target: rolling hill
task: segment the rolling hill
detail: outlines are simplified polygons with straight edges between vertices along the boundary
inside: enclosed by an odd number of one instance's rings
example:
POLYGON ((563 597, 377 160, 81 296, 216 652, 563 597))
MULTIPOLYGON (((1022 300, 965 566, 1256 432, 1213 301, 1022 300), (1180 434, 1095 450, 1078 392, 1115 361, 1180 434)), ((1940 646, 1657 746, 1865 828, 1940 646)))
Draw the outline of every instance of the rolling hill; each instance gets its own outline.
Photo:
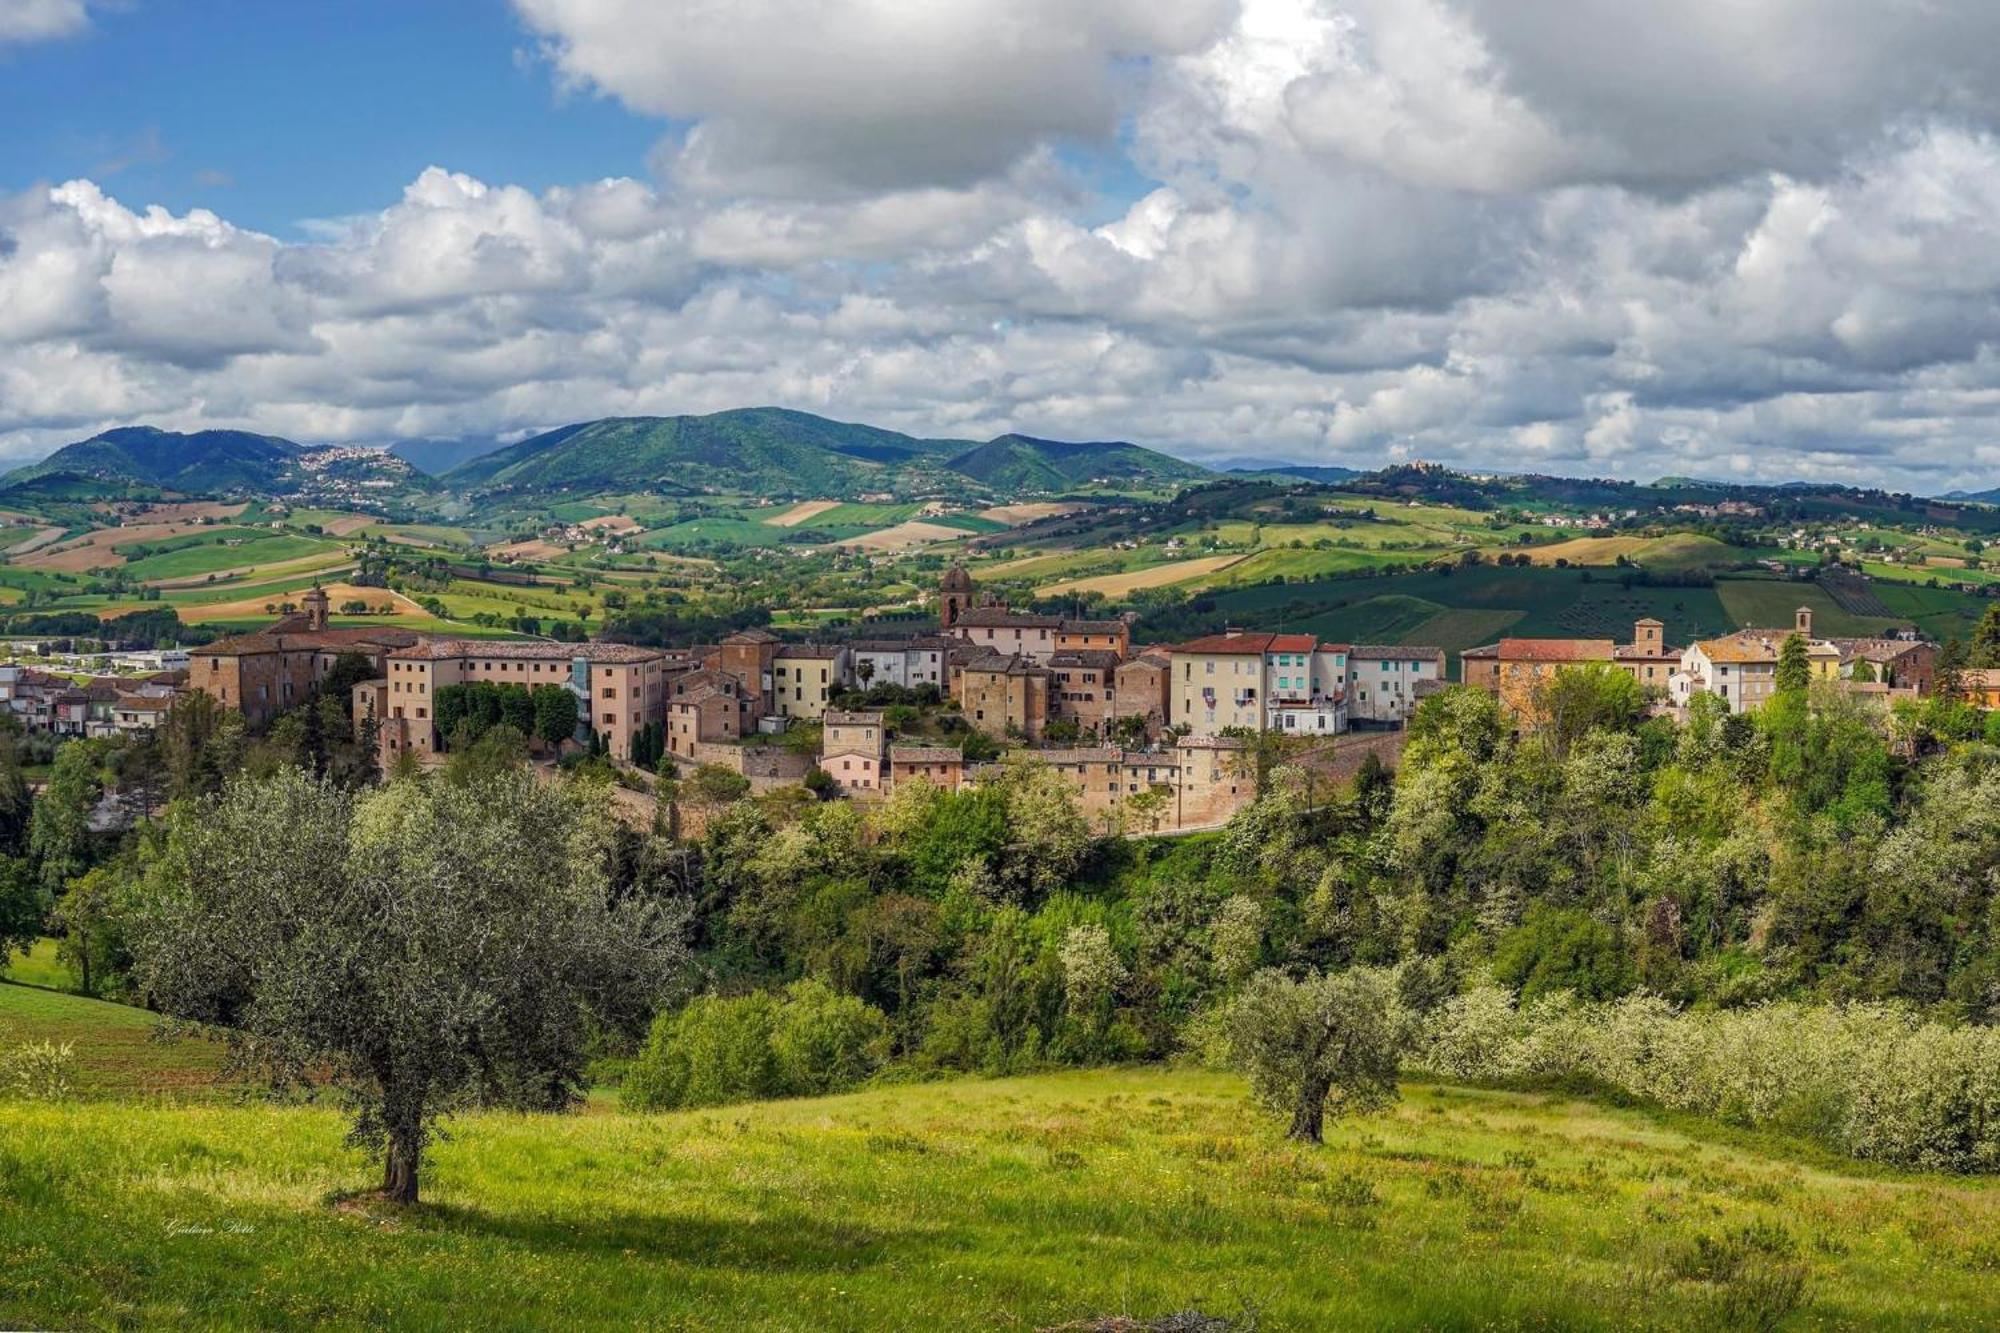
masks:
POLYGON ((1067 443, 1009 433, 949 459, 949 468, 999 491, 1057 491, 1104 481, 1115 483, 1155 483, 1197 479, 1208 475, 1206 468, 1131 444, 1120 442, 1067 443))
POLYGON ((45 459, 0 477, 0 490, 16 490, 47 479, 73 478, 118 484, 131 483, 193 493, 278 490, 302 449, 289 440, 239 431, 215 430, 183 434, 139 425, 111 430, 86 440, 66 445, 45 459))
POLYGON ((1153 482, 1204 476, 1204 468, 1125 443, 1065 443, 1009 434, 981 445, 959 440, 928 440, 866 425, 833 421, 807 413, 765 406, 698 416, 611 418, 564 427, 467 462, 444 475, 447 484, 466 490, 600 492, 647 489, 737 491, 776 496, 835 497, 877 490, 960 489, 968 478, 996 494, 1062 491, 1099 480, 1153 482))

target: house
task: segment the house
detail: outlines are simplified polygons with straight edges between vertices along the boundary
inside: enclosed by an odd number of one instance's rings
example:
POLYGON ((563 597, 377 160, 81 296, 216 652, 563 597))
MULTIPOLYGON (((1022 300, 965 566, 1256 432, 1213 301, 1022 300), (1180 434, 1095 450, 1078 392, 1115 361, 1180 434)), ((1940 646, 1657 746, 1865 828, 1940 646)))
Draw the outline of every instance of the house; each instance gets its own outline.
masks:
POLYGON ((666 751, 678 760, 701 764, 705 746, 737 743, 746 732, 746 719, 754 705, 743 697, 741 681, 732 673, 705 667, 677 678, 664 706, 666 751))
POLYGON ((1023 657, 1039 663, 1053 655, 1057 649, 1057 638, 1064 622, 1058 616, 1021 613, 995 607, 972 607, 959 614, 948 628, 952 634, 991 654, 1023 657))
POLYGON ((1114 712, 1115 678, 1120 659, 1116 652, 1106 649, 1062 649, 1049 658, 1051 718, 1074 721, 1082 731, 1101 736, 1107 735, 1114 712))
POLYGON ((890 781, 892 788, 913 781, 925 781, 946 791, 953 791, 963 784, 966 767, 962 750, 954 747, 899 744, 889 747, 890 781))
POLYGON ((1401 724, 1407 721, 1423 694, 1420 685, 1433 687, 1444 678, 1445 660, 1442 648, 1387 645, 1355 645, 1348 650, 1348 717, 1355 721, 1401 724))
POLYGON ((1963 668, 1958 674, 1957 697, 1983 709, 2000 709, 2000 668, 1963 668))
POLYGON ((848 678, 855 686, 864 690, 876 684, 885 684, 912 689, 930 685, 943 692, 947 689, 946 664, 949 653, 964 641, 952 636, 921 636, 907 639, 858 639, 848 643, 848 678))
POLYGON ((666 656, 660 650, 624 644, 427 638, 421 642, 387 652, 379 677, 356 686, 357 707, 377 720, 379 753, 385 768, 409 751, 423 757, 437 753, 451 738, 439 735, 436 722, 437 692, 449 686, 482 682, 567 688, 576 698, 581 735, 601 734, 612 756, 629 760, 641 729, 664 720, 668 692, 666 656))
POLYGON ((1666 694, 1679 663, 1677 654, 1665 644, 1663 623, 1646 617, 1635 622, 1632 641, 1623 645, 1604 638, 1511 638, 1461 652, 1461 682, 1496 693, 1514 722, 1539 722, 1541 689, 1562 669, 1594 663, 1615 666, 1633 676, 1651 694, 1666 694))
POLYGON ((1057 627, 1055 646, 1057 652, 1082 652, 1101 651, 1113 653, 1119 660, 1129 656, 1131 648, 1131 625, 1125 620, 1066 620, 1057 627))
POLYGON ((1144 720, 1147 739, 1155 738, 1167 726, 1172 668, 1170 654, 1163 651, 1147 651, 1120 663, 1115 669, 1111 714, 1114 720, 1137 717, 1144 720))
POLYGON ((1039 740, 1050 717, 1051 671, 1024 654, 990 652, 965 663, 956 673, 957 698, 966 720, 975 728, 994 737, 1016 737, 1032 741, 1039 740))
POLYGON ((282 618, 264 629, 222 639, 193 651, 189 663, 189 688, 207 693, 219 703, 242 714, 252 726, 260 725, 307 700, 343 653, 359 653, 379 675, 389 654, 415 646, 426 637, 415 632, 388 627, 328 628, 329 597, 316 585, 301 598, 305 610, 282 618))
POLYGON ((1720 638, 1698 642, 1683 651, 1679 668, 1670 679, 1670 694, 1676 706, 1685 707, 1696 694, 1707 693, 1723 698, 1732 714, 1752 711, 1768 700, 1776 690, 1776 671, 1786 639, 1796 636, 1806 642, 1809 671, 1814 680, 1837 680, 1841 674, 1841 651, 1831 643, 1812 638, 1812 613, 1809 607, 1799 607, 1791 630, 1745 629, 1720 638))
POLYGON ((831 776, 844 794, 851 796, 881 796, 887 789, 884 718, 880 711, 856 711, 828 710, 822 715, 822 739, 819 766, 831 776))
POLYGON ((1277 635, 1231 629, 1180 644, 1171 649, 1170 723, 1198 736, 1215 736, 1227 729, 1263 730, 1266 725, 1265 698, 1266 655, 1277 635))
POLYGON ((782 717, 817 720, 830 704, 833 694, 844 687, 849 667, 849 650, 845 647, 804 644, 786 644, 777 648, 773 655, 771 668, 773 691, 767 702, 770 712, 782 717))

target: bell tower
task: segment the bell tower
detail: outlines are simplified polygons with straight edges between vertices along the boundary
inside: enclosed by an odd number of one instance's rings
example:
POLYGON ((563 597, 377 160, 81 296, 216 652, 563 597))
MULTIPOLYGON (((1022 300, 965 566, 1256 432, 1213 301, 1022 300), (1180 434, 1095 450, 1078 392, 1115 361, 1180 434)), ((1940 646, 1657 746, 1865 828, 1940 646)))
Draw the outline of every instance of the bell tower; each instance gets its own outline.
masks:
POLYGON ((328 626, 328 618, 330 603, 330 598, 324 589, 316 583, 302 598, 303 607, 308 619, 308 628, 313 631, 324 631, 328 626))
POLYGON ((939 617, 941 628, 950 630, 973 603, 974 586, 969 574, 962 565, 954 563, 943 575, 940 582, 939 617))

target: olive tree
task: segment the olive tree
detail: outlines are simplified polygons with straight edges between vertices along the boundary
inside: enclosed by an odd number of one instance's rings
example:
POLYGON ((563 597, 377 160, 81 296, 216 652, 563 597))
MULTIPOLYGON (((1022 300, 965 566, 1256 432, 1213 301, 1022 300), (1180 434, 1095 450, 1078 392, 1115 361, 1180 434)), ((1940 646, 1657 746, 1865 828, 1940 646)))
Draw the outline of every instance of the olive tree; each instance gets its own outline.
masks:
POLYGON ((219 1029, 242 1065, 281 1086, 332 1084, 345 1093, 354 1112, 351 1143, 384 1154, 383 1195, 400 1203, 417 1201, 419 1164, 441 1116, 473 1103, 553 1110, 575 1103, 584 1089, 585 1039, 592 1018, 636 1029, 683 963, 680 922, 673 910, 637 898, 613 902, 607 871, 611 824, 601 796, 577 785, 538 783, 524 771, 500 772, 463 784, 406 779, 358 796, 290 769, 264 779, 238 781, 216 797, 178 807, 170 817, 165 849, 142 884, 131 930, 137 982, 165 1013, 219 1029))
POLYGON ((1392 1103, 1398 1095, 1396 1081, 1403 1039, 1392 1006, 1394 987, 1387 971, 1357 967, 1344 972, 1296 979, 1272 968, 1256 973, 1229 1008, 1228 1041, 1231 1060, 1249 1079, 1254 1097, 1271 1111, 1290 1117, 1289 1138, 1319 1144, 1328 1107, 1337 1115, 1366 1113, 1392 1103))

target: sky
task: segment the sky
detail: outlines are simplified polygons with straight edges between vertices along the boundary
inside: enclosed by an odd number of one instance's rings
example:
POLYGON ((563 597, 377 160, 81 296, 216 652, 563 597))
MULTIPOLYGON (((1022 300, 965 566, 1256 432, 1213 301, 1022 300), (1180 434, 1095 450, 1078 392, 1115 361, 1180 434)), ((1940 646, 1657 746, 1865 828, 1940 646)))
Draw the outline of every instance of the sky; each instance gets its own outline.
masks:
POLYGON ((0 459, 28 459, 117 424, 254 429, 307 442, 520 435, 581 419, 777 404, 932 436, 1129 439, 1204 461, 1247 458, 1369 467, 1403 459, 1568 475, 1834 481, 1937 493, 2000 486, 2000 8, 1987 0, 388 0, 0 0, 0 459))

